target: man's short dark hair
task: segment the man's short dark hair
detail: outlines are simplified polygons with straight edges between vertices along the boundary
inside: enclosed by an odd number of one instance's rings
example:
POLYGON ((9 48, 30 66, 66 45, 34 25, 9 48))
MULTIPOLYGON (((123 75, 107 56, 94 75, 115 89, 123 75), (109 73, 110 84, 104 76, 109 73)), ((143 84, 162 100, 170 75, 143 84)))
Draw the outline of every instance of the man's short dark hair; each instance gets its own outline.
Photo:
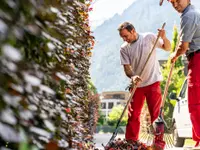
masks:
POLYGON ((118 28, 118 31, 121 31, 122 29, 126 29, 130 32, 134 29, 135 31, 135 27, 133 26, 134 25, 128 22, 123 22, 125 23, 120 24, 118 28))

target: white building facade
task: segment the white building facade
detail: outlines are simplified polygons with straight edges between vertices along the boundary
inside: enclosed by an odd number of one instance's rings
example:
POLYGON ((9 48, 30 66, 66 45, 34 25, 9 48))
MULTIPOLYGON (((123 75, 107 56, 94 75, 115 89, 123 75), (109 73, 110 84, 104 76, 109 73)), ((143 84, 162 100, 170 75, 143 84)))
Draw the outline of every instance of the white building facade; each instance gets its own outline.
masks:
POLYGON ((108 92, 102 92, 100 97, 101 103, 101 110, 103 114, 107 119, 109 114, 111 112, 113 107, 118 105, 122 105, 125 106, 129 97, 129 92, 123 91, 110 91, 108 92))

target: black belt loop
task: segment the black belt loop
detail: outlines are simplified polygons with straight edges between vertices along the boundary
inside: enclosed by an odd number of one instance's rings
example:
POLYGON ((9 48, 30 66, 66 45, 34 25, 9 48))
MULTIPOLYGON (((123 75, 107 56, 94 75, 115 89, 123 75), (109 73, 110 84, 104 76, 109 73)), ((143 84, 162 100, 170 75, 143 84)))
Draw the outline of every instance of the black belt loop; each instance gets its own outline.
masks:
POLYGON ((200 53, 200 49, 196 50, 195 52, 191 52, 187 57, 187 58, 189 62, 196 53, 200 53))

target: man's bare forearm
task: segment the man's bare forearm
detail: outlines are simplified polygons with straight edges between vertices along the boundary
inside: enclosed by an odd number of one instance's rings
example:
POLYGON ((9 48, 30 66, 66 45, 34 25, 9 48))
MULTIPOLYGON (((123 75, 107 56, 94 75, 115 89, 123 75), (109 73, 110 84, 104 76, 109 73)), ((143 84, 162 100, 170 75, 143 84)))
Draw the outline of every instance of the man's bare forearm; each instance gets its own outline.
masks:
POLYGON ((124 71, 127 76, 127 77, 131 78, 133 76, 133 72, 131 66, 132 65, 124 65, 124 71))
POLYGON ((188 42, 180 42, 178 49, 176 52, 176 57, 178 57, 183 54, 188 50, 189 44, 188 42))
POLYGON ((164 42, 163 47, 164 50, 169 51, 171 50, 171 45, 170 41, 166 38, 164 38, 163 41, 164 42))

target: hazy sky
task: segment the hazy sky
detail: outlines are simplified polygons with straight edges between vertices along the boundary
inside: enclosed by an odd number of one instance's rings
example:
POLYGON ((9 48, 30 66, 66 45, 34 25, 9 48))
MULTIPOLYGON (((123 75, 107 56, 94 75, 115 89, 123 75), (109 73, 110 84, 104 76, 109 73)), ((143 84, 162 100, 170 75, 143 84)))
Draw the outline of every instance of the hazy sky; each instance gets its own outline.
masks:
POLYGON ((125 9, 129 7, 135 0, 94 0, 94 2, 91 7, 94 9, 89 13, 90 20, 90 24, 93 30, 96 26, 97 26, 101 24, 104 21, 115 15, 116 13, 121 14, 124 10, 125 9))

